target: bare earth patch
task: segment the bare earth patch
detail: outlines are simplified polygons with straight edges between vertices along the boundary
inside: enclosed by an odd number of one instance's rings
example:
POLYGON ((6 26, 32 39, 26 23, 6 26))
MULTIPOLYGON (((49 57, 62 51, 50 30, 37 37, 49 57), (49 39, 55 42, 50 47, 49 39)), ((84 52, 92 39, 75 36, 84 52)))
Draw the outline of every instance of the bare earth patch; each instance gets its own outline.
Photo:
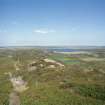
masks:
POLYGON ((48 59, 47 58, 43 60, 48 63, 54 63, 62 67, 64 67, 64 65, 59 62, 55 61, 56 60, 48 59))
POLYGON ((50 65, 46 68, 55 69, 56 68, 55 65, 50 65))
POLYGON ((20 76, 16 77, 14 77, 10 78, 11 84, 12 82, 13 87, 16 92, 22 92, 28 89, 27 85, 26 87, 27 84, 28 83, 21 79, 23 78, 20 76))

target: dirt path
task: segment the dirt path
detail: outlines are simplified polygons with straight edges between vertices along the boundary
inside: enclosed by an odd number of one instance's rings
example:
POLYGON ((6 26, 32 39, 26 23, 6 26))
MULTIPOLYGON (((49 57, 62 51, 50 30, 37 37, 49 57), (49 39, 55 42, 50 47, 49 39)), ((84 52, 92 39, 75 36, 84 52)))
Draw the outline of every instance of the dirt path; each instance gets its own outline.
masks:
POLYGON ((14 91, 10 93, 9 98, 9 105, 20 105, 20 101, 19 94, 15 91, 14 91))
MULTIPOLYGON (((20 93, 28 89, 27 85, 26 87, 27 84, 22 78, 21 76, 15 77, 13 77, 11 76, 10 80, 13 86, 13 90, 10 94, 9 99, 9 105, 20 105, 20 101, 19 94, 20 93)), ((11 73, 11 75, 12 75, 12 74, 11 73)))
MULTIPOLYGON (((12 74, 13 73, 9 73, 10 80, 12 84, 13 88, 13 91, 10 93, 9 98, 9 105, 20 105, 21 101, 20 103, 19 93, 20 93, 28 89, 27 85, 26 87, 27 83, 27 82, 24 81, 21 76, 14 77, 12 74)), ((20 69, 17 64, 16 62, 14 66, 16 71, 19 70, 20 70, 20 69)))

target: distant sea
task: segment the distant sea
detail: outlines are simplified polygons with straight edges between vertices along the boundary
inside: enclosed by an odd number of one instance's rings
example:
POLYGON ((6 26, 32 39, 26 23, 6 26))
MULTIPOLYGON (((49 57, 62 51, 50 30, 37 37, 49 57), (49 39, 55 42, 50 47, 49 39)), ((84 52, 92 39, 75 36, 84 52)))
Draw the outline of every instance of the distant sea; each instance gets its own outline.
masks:
POLYGON ((80 50, 74 49, 70 49, 58 48, 53 49, 52 47, 52 49, 48 49, 49 51, 58 52, 76 52, 80 50))

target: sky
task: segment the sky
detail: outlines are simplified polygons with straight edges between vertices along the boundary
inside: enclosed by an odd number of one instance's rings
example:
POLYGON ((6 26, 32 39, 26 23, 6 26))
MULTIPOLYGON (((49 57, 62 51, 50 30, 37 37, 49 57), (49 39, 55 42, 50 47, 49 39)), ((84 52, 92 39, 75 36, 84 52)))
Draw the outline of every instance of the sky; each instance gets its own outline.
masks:
POLYGON ((105 0, 0 0, 0 46, 84 46, 86 45, 91 46, 105 46, 105 0))

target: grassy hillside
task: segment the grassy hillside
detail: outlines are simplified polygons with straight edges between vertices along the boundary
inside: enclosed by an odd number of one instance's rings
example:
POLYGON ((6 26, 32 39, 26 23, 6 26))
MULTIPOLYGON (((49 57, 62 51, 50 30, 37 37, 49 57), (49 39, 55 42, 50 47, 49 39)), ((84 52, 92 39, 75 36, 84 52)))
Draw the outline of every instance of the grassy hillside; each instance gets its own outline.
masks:
POLYGON ((43 50, 36 49, 32 48, 33 49, 0 49, 0 105, 9 105, 10 98, 10 94, 14 91, 14 87, 12 81, 11 83, 11 78, 14 79, 12 78, 22 77, 22 79, 28 84, 26 84, 28 88, 22 92, 18 92, 18 95, 20 99, 21 105, 105 105, 105 54, 103 48, 101 51, 97 50, 91 51, 91 53, 89 54, 66 54, 54 53, 43 50), (47 62, 44 60, 46 59, 50 60, 47 62))

